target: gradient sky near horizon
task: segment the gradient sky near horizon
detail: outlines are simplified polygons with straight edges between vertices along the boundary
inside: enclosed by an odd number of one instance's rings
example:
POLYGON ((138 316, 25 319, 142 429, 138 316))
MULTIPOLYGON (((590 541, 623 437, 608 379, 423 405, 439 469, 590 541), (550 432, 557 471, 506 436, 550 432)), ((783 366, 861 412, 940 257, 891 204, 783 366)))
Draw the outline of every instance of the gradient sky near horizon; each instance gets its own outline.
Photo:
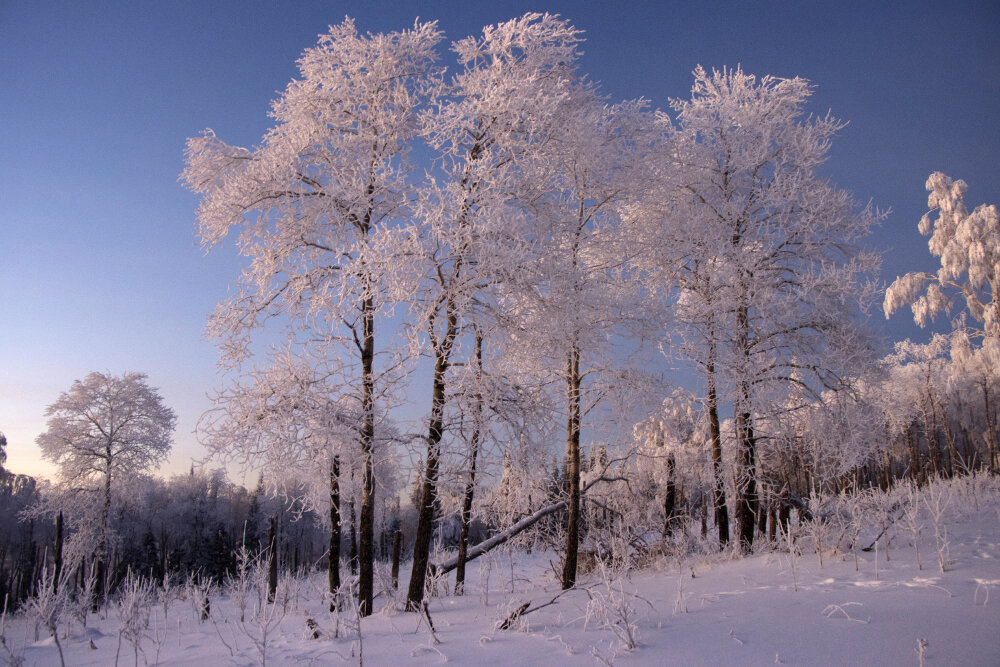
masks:
MULTIPOLYGON (((740 64, 749 73, 808 78, 816 87, 810 111, 850 121, 834 143, 825 174, 859 199, 893 211, 869 245, 884 252, 883 281, 911 270, 933 270, 936 266, 915 226, 926 209, 925 178, 935 170, 969 182, 967 204, 1000 203, 1000 5, 996 2, 658 2, 349 2, 0 0, 0 429, 8 437, 8 470, 52 477, 53 467, 41 460, 34 439, 45 428, 44 408, 90 371, 144 371, 179 417, 174 450, 161 474, 179 473, 204 454, 194 434, 197 418, 210 405, 205 395, 217 385, 215 347, 201 338, 206 318, 238 274, 240 261, 230 249, 205 254, 194 237, 197 198, 178 184, 185 139, 209 127, 230 144, 254 145, 269 127, 268 105, 297 73, 295 60, 329 26, 351 15, 361 31, 388 31, 410 27, 415 18, 438 19, 449 43, 530 10, 558 13, 587 33, 581 67, 614 100, 642 97, 665 109, 669 98, 688 97, 695 65, 718 68, 740 64)), ((873 318, 888 340, 928 338, 903 311, 886 323, 879 312, 873 318)))

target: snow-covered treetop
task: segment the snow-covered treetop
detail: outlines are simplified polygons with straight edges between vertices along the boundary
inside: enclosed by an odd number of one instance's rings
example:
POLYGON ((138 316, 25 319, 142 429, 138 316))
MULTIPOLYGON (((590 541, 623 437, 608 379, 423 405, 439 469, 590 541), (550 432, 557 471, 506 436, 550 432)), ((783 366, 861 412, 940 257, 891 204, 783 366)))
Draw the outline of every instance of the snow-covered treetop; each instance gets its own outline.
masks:
POLYGON ((66 482, 83 483, 100 477, 127 477, 146 472, 164 461, 169 452, 176 419, 174 411, 164 405, 156 389, 148 385, 146 375, 141 373, 126 373, 121 376, 93 372, 82 380, 78 380, 52 404, 47 409, 47 430, 36 438, 43 456, 60 467, 60 475, 66 482))
MULTIPOLYGON (((940 172, 934 172, 927 180, 928 210, 919 221, 918 229, 922 235, 931 235, 928 244, 931 253, 940 258, 941 266, 936 273, 912 272, 896 279, 885 292, 884 309, 886 317, 905 305, 910 305, 916 323, 923 328, 939 314, 948 314, 955 303, 945 290, 958 290, 964 298, 968 314, 984 327, 980 333, 992 339, 1000 336, 1000 219, 995 205, 980 205, 970 214, 963 200, 968 186, 961 180, 954 180, 940 172)), ((955 321, 956 328, 964 327, 964 321, 955 321)))

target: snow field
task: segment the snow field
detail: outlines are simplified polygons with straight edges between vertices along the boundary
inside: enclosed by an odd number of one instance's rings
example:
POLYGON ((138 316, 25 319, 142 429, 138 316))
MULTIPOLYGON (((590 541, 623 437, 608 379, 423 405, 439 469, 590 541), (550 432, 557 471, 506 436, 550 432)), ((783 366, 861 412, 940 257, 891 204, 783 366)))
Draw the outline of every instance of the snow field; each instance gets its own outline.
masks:
MULTIPOLYGON (((403 593, 386 599, 387 572, 380 567, 376 614, 359 622, 351 602, 332 614, 324 598, 324 573, 281 580, 274 605, 263 604, 261 580, 252 578, 242 605, 236 588, 209 591, 210 614, 202 621, 203 602, 193 584, 174 586, 167 596, 154 588, 146 599, 147 627, 141 628, 138 654, 128 641, 123 606, 116 602, 87 617, 87 627, 65 617, 58 626, 66 665, 113 665, 147 664, 180 665, 470 664, 805 665, 997 665, 1000 655, 1000 484, 982 476, 935 483, 918 494, 918 538, 914 549, 913 531, 898 518, 870 552, 850 548, 851 528, 837 522, 845 513, 831 499, 823 544, 830 544, 820 566, 810 525, 792 526, 792 541, 763 547, 745 559, 728 552, 661 558, 649 569, 624 572, 604 565, 582 576, 578 588, 561 593, 556 574, 558 553, 495 550, 469 565, 465 595, 457 598, 443 581, 429 603, 427 615, 401 612, 403 593), (933 499, 946 504, 935 531, 933 499), (944 572, 939 561, 940 533, 946 533, 944 572), (512 613, 527 603, 522 616, 512 613)), ((4 618, 4 663, 27 665, 59 665, 58 649, 43 625, 36 630, 36 616, 26 612, 4 618)), ((857 544, 869 546, 881 530, 870 516, 857 544)), ((905 498, 905 488, 886 497, 905 498)))

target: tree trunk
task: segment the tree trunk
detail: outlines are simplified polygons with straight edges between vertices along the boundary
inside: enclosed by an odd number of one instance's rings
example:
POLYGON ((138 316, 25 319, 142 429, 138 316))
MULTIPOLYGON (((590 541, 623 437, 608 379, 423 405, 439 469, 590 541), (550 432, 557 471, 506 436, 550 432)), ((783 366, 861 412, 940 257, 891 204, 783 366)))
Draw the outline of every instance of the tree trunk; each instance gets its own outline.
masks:
POLYGON ((398 591, 398 580, 401 551, 401 531, 397 529, 394 533, 393 538, 392 557, 391 576, 393 589, 398 591))
POLYGON ((107 538, 109 527, 109 519, 111 499, 111 459, 112 455, 110 442, 106 447, 107 463, 107 469, 105 473, 103 507, 102 506, 100 531, 96 555, 96 575, 95 592, 91 608, 96 612, 104 598, 104 594, 106 586, 107 550, 107 538))
POLYGON ((990 402, 990 397, 989 386, 985 378, 982 386, 985 416, 987 424, 987 430, 986 432, 989 458, 989 469, 991 473, 997 474, 998 470, 998 447, 993 417, 990 402))
POLYGON ((913 436, 911 426, 907 426, 905 430, 905 436, 908 447, 910 453, 911 463, 910 473, 912 478, 919 486, 923 486, 923 466, 919 449, 919 442, 913 436))
POLYGON ((667 473, 666 490, 664 504, 664 518, 663 539, 668 539, 672 536, 673 528, 673 524, 676 512, 676 487, 674 478, 676 463, 674 454, 670 453, 666 459, 667 473))
POLYGON ((277 546, 275 518, 271 516, 269 520, 268 537, 269 569, 268 574, 268 594, 267 598, 269 603, 273 602, 275 598, 277 581, 277 546))
MULTIPOLYGON (((471 437, 471 446, 469 467, 462 508, 460 533, 458 548, 458 565, 456 569, 455 595, 463 595, 464 588, 467 544, 471 521, 471 511, 474 498, 477 458, 480 443, 483 408, 482 395, 477 391, 473 431, 471 437)), ((482 380, 482 336, 477 330, 475 356, 477 380, 482 380)))
POLYGON ((370 615, 373 610, 374 586, 374 533, 375 499, 374 455, 375 433, 374 385, 374 325, 375 307, 373 297, 368 296, 363 299, 362 313, 363 317, 362 364, 362 405, 363 419, 361 439, 362 459, 362 495, 361 502, 359 568, 360 572, 358 594, 359 614, 364 617, 370 615))
POLYGON ((64 520, 62 510, 57 514, 55 527, 56 531, 55 539, 54 556, 53 592, 57 592, 58 586, 63 564, 63 534, 64 520))
POLYGON ((756 446, 750 412, 740 412, 737 418, 736 427, 740 447, 738 459, 738 463, 740 470, 740 499, 738 505, 738 520, 742 548, 749 553, 752 549, 755 531, 755 522, 758 506, 756 471, 756 446))
POLYGON ((725 548, 729 541, 729 518, 725 495, 725 483, 722 468, 721 432, 718 411, 718 403, 715 384, 715 367, 714 363, 715 347, 713 342, 710 346, 710 360, 706 368, 708 414, 710 431, 713 478, 713 503, 720 547, 725 548))
MULTIPOLYGON (((446 394, 446 377, 452 345, 457 334, 458 321, 448 302, 447 307, 447 322, 444 337, 435 343, 435 365, 432 389, 432 404, 427 441, 427 455, 413 555, 413 563, 407 597, 407 610, 419 612, 423 599, 437 496, 437 482, 440 454, 440 443, 443 435, 446 394)), ((429 328, 433 335, 433 318, 429 328)))
POLYGON ((359 554, 357 516, 353 497, 350 504, 350 536, 349 559, 349 564, 352 575, 358 574, 359 565, 359 554))
POLYGON ((332 458, 330 470, 330 514, 331 528, 329 546, 328 580, 330 597, 330 612, 335 611, 337 602, 336 596, 340 586, 340 572, 339 568, 340 560, 341 527, 340 506, 339 473, 340 462, 338 454, 332 458))
POLYGON ((567 362, 567 402, 568 406, 566 460, 566 495, 567 505, 565 539, 565 557, 562 570, 561 585, 564 590, 575 586, 578 565, 580 507, 580 446, 581 400, 580 353, 574 345, 570 350, 567 362))
POLYGON ((743 290, 740 304, 737 311, 737 347, 744 365, 741 378, 737 385, 737 391, 735 403, 735 417, 738 447, 737 458, 737 492, 739 499, 737 506, 737 516, 740 532, 741 548, 748 553, 752 550, 758 501, 757 494, 756 449, 752 423, 749 377, 751 365, 750 330, 750 320, 749 307, 746 300, 748 291, 741 276, 740 283, 743 290))

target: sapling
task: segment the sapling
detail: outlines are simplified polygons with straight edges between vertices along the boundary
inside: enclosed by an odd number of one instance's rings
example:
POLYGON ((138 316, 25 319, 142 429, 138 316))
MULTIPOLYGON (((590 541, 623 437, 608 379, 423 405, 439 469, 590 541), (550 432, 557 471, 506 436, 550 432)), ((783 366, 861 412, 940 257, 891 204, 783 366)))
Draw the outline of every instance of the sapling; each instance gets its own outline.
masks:
POLYGON ((91 611, 96 594, 96 567, 91 567, 89 573, 84 576, 82 588, 74 595, 67 597, 65 603, 69 616, 80 623, 82 628, 86 630, 87 624, 88 616, 91 611))
POLYGON ((239 623, 239 627, 254 645, 257 650, 259 662, 262 667, 266 667, 267 650, 274 634, 284 617, 284 606, 276 602, 268 602, 269 580, 268 564, 257 558, 250 572, 253 588, 257 593, 251 615, 247 620, 239 623))
POLYGON ((233 603, 240 613, 239 622, 245 622, 246 610, 252 593, 253 583, 251 576, 254 567, 258 565, 259 557, 252 556, 243 544, 235 552, 236 560, 236 568, 234 572, 226 576, 226 587, 233 603))
POLYGON ((809 508, 814 519, 810 522, 810 533, 813 538, 815 550, 817 555, 820 568, 823 569, 823 539, 825 535, 826 526, 822 516, 822 502, 818 494, 814 492, 810 497, 809 502, 809 508))
POLYGON ((3 605, 0 609, 0 643, 7 655, 7 664, 11 667, 24 667, 24 659, 23 654, 15 653, 7 641, 6 632, 7 604, 9 596, 5 596, 3 605))
POLYGON ((850 510, 851 518, 850 526, 852 530, 852 539, 851 548, 854 556, 855 564, 855 571, 859 572, 859 561, 858 550, 860 535, 863 526, 864 516, 864 500, 867 496, 863 493, 856 494, 848 501, 850 510))
POLYGON ((926 491, 927 497, 926 503, 933 523, 938 556, 939 568, 941 572, 945 572, 950 565, 949 542, 947 535, 947 527, 944 522, 945 514, 951 502, 951 496, 944 484, 937 482, 929 484, 926 491))
POLYGON ((910 530, 917 564, 918 570, 922 570, 922 566, 919 549, 919 540, 923 526, 919 519, 920 501, 920 496, 913 484, 908 487, 908 502, 904 503, 903 514, 904 525, 910 530))
POLYGON ((62 648, 58 634, 58 626, 61 615, 65 606, 67 586, 65 581, 60 581, 61 585, 56 586, 55 575, 47 572, 47 564, 43 566, 41 579, 36 595, 27 601, 26 607, 35 618, 36 622, 44 626, 49 632, 53 639, 59 654, 60 666, 65 667, 65 662, 62 648))
POLYGON ((210 594, 212 583, 210 579, 206 578, 202 578, 193 572, 189 577, 185 584, 185 593, 192 605, 192 609, 195 619, 203 622, 209 619, 210 613, 210 594))
POLYGON ((158 601, 163 611, 164 624, 166 623, 170 603, 174 595, 173 578, 170 573, 165 572, 162 580, 162 584, 157 593, 158 601))
POLYGON ((677 596, 674 607, 674 614, 681 613, 688 613, 688 609, 683 586, 684 578, 683 574, 678 573, 678 585, 677 596))
POLYGON ((893 494, 891 493, 875 494, 879 503, 878 507, 883 529, 882 534, 884 546, 884 555, 886 564, 891 561, 890 552, 891 539, 890 530, 894 522, 893 513, 899 503, 893 499, 893 494))
POLYGON ((487 552, 479 561, 479 580, 481 603, 484 607, 489 605, 489 587, 493 564, 494 552, 487 552))
POLYGON ((636 610, 628 598, 637 596, 628 596, 624 590, 624 573, 615 571, 605 565, 602 561, 598 561, 601 584, 592 590, 587 590, 590 599, 588 603, 585 624, 585 629, 592 618, 604 629, 613 631, 623 649, 630 651, 637 647, 639 637, 636 619, 636 610))
POLYGON ((793 591, 797 591, 796 559, 798 555, 798 548, 795 542, 794 531, 791 521, 783 527, 784 536, 789 555, 790 568, 793 581, 793 591))
POLYGON ((145 638, 150 622, 150 610, 153 600, 152 586, 150 582, 129 572, 119 589, 117 602, 115 609, 119 619, 119 633, 115 661, 117 667, 123 638, 133 646, 134 664, 138 667, 138 656, 141 651, 141 642, 145 638))

